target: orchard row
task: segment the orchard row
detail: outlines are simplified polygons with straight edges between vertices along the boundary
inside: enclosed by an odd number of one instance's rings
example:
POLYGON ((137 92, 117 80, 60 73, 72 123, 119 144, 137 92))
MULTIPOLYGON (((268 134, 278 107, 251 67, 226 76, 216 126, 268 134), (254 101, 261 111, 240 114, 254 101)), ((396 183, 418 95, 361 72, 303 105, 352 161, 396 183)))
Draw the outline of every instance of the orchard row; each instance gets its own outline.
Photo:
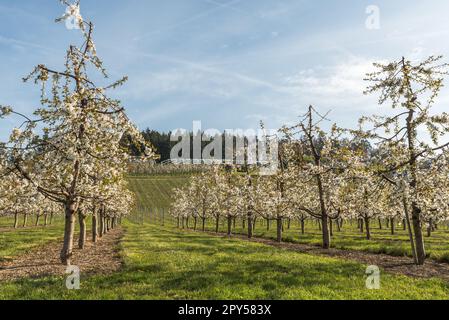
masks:
POLYGON ((380 93, 379 104, 391 106, 384 116, 362 117, 356 129, 343 129, 334 124, 328 131, 322 128, 328 117, 319 114, 313 107, 294 125, 282 127, 273 139, 279 140, 277 167, 266 176, 266 170, 251 165, 235 168, 230 165, 218 166, 213 170, 193 176, 188 187, 176 190, 172 214, 182 222, 189 217, 204 224, 206 219, 215 219, 217 228, 221 217, 227 219, 230 234, 232 221, 237 217, 247 219, 248 236, 252 238, 252 225, 257 217, 277 221, 277 240, 282 241, 282 222, 287 219, 300 219, 303 229, 306 218, 319 220, 322 233, 322 247, 330 248, 330 227, 334 222, 339 229, 343 221, 356 219, 363 223, 367 238, 370 239, 371 224, 374 219, 403 220, 408 227, 411 248, 416 264, 423 264, 426 256, 423 232, 425 226, 430 232, 437 223, 447 222, 449 214, 449 115, 445 113, 436 114, 432 109, 435 100, 443 85, 443 76, 447 74, 447 65, 440 63, 441 57, 431 57, 421 63, 414 63, 403 58, 385 65, 373 64, 377 71, 367 75, 368 86, 366 94, 380 93))

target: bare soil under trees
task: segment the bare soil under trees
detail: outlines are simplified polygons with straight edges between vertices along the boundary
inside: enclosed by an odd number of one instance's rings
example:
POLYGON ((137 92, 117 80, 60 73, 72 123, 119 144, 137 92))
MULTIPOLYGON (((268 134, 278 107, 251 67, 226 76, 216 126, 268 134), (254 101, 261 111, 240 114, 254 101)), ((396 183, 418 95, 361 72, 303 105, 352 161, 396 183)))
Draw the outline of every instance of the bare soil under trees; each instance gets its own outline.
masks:
MULTIPOLYGON (((48 276, 64 276, 67 267, 61 264, 60 259, 60 254, 61 246, 60 242, 52 242, 40 247, 36 248, 9 261, 0 261, 0 281, 12 281, 24 278, 38 278, 48 276)), ((89 237, 86 241, 85 249, 81 250, 75 247, 73 252, 72 265, 79 266, 81 276, 97 274, 108 274, 119 270, 122 265, 122 260, 119 245, 123 235, 123 228, 117 227, 101 238, 97 243, 93 243, 89 237)))

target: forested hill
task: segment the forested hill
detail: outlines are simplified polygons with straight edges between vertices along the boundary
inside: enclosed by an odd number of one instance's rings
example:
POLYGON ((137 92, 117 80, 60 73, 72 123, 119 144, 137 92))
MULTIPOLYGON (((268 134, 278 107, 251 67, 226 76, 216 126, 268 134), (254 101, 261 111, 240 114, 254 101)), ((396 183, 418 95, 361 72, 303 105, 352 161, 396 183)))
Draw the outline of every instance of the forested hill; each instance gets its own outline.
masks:
MULTIPOLYGON (((173 132, 161 132, 147 128, 147 129, 141 132, 145 140, 149 142, 156 148, 157 152, 160 156, 160 160, 157 162, 162 162, 170 159, 170 152, 173 146, 174 146, 179 142, 175 141, 170 141, 170 138, 173 132)), ((371 153, 375 153, 376 151, 370 144, 367 140, 363 140, 356 143, 359 148, 362 143, 364 149, 371 153)), ((139 147, 134 147, 131 151, 134 156, 141 156, 142 154, 139 147)), ((225 155, 225 145, 224 141, 228 140, 230 138, 226 138, 224 134, 222 135, 223 143, 222 142, 223 147, 222 154, 225 155)), ((351 142, 341 139, 342 144, 348 144, 354 146, 355 142, 351 142)), ((190 132, 190 136, 191 142, 199 133, 195 133, 190 132)), ((210 142, 202 141, 202 150, 210 142)), ((193 154, 193 143, 191 143, 191 159, 193 154)), ((322 145, 318 138, 317 145, 322 145)))

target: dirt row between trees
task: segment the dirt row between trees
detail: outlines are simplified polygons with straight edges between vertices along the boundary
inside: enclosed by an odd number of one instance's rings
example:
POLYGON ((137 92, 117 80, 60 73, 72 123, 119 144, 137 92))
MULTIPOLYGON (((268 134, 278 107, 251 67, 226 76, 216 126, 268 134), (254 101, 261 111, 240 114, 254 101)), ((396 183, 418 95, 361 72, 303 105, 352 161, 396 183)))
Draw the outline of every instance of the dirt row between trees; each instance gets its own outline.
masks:
MULTIPOLYGON (((14 257, 12 261, 0 261, 0 281, 12 281, 24 278, 39 278, 47 276, 65 276, 66 266, 61 264, 60 259, 61 241, 58 242, 51 242, 41 247, 35 248, 24 254, 14 257)), ((79 267, 81 276, 99 274, 109 274, 119 270, 122 266, 122 262, 119 245, 124 233, 122 227, 117 227, 101 238, 97 243, 93 243, 91 239, 87 239, 84 250, 80 250, 77 246, 74 246, 72 264, 79 267)))
MULTIPOLYGON (((344 259, 368 265, 375 265, 389 273, 408 276, 418 278, 440 278, 449 281, 449 264, 438 262, 428 259, 423 266, 418 266, 414 264, 413 259, 405 256, 402 257, 383 254, 378 254, 354 250, 345 250, 332 248, 330 249, 324 249, 317 246, 288 242, 279 243, 271 239, 256 237, 249 239, 245 235, 237 234, 233 234, 231 238, 236 238, 244 240, 263 244, 279 248, 291 250, 296 252, 314 255, 321 255, 344 259)), ((208 235, 224 237, 229 237, 224 233, 220 233, 206 232, 208 235)), ((188 231, 195 232, 193 230, 188 231)), ((199 231, 196 232, 204 233, 199 231)))

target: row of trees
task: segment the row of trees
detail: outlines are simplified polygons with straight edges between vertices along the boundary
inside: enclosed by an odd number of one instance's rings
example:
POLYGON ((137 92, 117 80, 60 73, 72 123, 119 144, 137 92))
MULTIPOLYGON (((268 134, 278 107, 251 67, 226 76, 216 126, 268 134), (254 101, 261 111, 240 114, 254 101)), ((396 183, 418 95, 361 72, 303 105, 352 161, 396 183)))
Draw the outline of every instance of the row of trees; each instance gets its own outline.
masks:
POLYGON ((71 261, 75 224, 77 216, 80 224, 80 235, 79 246, 83 249, 86 237, 86 220, 88 216, 92 217, 93 240, 115 225, 120 218, 129 213, 134 203, 134 198, 127 187, 125 178, 130 148, 139 148, 144 158, 154 156, 152 145, 146 143, 135 126, 131 123, 119 101, 109 97, 106 93, 127 82, 125 77, 107 86, 99 87, 88 75, 88 71, 97 70, 106 78, 108 77, 101 60, 97 55, 93 36, 93 23, 84 21, 79 12, 79 0, 74 4, 61 0, 68 7, 67 14, 56 21, 74 18, 83 36, 82 46, 70 45, 65 57, 65 68, 61 71, 39 64, 24 80, 34 82, 41 85, 41 107, 35 110, 32 116, 21 114, 9 106, 0 106, 0 118, 13 115, 22 119, 22 123, 11 133, 9 141, 0 145, 1 176, 0 183, 0 210, 1 214, 63 212, 65 221, 64 241, 61 253, 61 262, 68 265, 71 261))
POLYGON ((408 227, 412 251, 416 264, 423 264, 426 257, 423 233, 424 223, 431 231, 436 223, 447 220, 449 212, 449 143, 443 141, 449 137, 449 117, 447 113, 433 114, 432 106, 443 84, 443 75, 447 75, 447 65, 438 63, 442 57, 431 57, 420 63, 413 63, 404 59, 388 64, 375 64, 377 71, 366 76, 370 84, 365 93, 380 93, 379 104, 391 103, 392 109, 387 116, 362 117, 356 130, 345 130, 334 125, 328 132, 319 127, 328 115, 322 116, 311 106, 295 125, 281 128, 278 135, 270 139, 279 139, 278 166, 269 176, 258 174, 258 168, 247 167, 247 173, 238 172, 230 167, 216 169, 193 177, 189 187, 176 190, 172 214, 182 221, 188 217, 201 222, 203 227, 206 219, 215 219, 218 228, 219 219, 224 216, 228 222, 229 235, 234 217, 246 217, 249 237, 252 237, 252 225, 257 217, 277 221, 277 240, 282 241, 282 221, 288 219, 300 219, 304 231, 304 222, 308 217, 320 221, 323 248, 329 248, 333 223, 339 228, 345 219, 359 219, 366 229, 366 238, 370 238, 370 225, 373 219, 388 219, 394 228, 393 219, 401 219, 408 227))

